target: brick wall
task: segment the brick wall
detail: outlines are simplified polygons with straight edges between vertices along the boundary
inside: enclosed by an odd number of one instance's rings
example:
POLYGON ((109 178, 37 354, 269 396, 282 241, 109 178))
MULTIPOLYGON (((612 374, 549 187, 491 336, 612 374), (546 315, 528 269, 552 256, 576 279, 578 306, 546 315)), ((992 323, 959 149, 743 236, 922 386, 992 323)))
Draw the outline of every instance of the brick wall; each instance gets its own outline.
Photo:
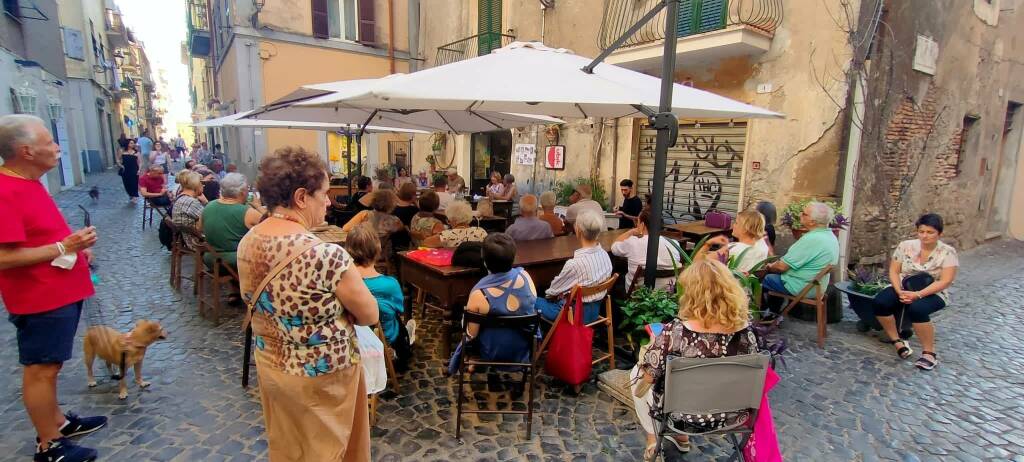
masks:
POLYGON ((903 191, 909 187, 916 169, 913 159, 921 150, 928 137, 932 135, 937 118, 936 103, 936 88, 930 85, 921 104, 909 96, 903 98, 887 125, 885 133, 885 145, 881 160, 882 169, 888 180, 887 195, 894 209, 898 209, 904 198, 903 191))

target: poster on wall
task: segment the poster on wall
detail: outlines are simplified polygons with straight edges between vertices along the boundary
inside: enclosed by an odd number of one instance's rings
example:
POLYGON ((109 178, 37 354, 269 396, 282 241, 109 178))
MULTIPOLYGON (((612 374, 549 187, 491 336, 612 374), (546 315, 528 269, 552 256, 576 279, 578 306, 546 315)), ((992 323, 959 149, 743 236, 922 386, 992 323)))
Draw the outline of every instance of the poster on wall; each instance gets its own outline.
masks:
POLYGON ((518 165, 534 165, 536 160, 536 146, 532 144, 516 144, 514 150, 515 155, 514 159, 514 163, 518 165))
POLYGON ((565 146, 561 145, 555 145, 546 147, 545 164, 545 168, 550 169, 556 169, 560 170, 565 168, 565 161, 564 156, 565 150, 565 146))

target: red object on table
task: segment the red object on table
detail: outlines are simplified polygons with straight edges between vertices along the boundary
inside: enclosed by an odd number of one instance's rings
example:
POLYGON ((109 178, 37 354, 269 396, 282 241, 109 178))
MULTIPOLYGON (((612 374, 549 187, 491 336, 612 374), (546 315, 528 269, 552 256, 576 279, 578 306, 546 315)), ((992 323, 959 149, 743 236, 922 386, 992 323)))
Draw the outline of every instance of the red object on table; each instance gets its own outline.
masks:
POLYGON ((408 258, 418 262, 436 266, 452 266, 452 260, 454 253, 454 249, 422 249, 411 251, 407 253, 408 258))

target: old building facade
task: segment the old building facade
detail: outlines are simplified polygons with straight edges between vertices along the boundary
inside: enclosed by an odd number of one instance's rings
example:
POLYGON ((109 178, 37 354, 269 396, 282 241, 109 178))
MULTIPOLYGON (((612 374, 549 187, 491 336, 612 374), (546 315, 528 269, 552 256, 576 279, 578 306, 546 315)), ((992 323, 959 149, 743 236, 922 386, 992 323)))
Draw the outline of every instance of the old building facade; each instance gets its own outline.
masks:
POLYGON ((866 108, 863 123, 864 139, 855 178, 852 248, 857 261, 868 263, 884 261, 893 245, 913 234, 913 222, 921 213, 934 212, 945 217, 945 240, 960 248, 969 248, 987 240, 1007 236, 1024 237, 1024 165, 1021 161, 1024 91, 1024 46, 1021 42, 1024 18, 1019 2, 976 0, 935 2, 929 1, 887 2, 879 19, 888 26, 877 34, 866 67, 866 108))

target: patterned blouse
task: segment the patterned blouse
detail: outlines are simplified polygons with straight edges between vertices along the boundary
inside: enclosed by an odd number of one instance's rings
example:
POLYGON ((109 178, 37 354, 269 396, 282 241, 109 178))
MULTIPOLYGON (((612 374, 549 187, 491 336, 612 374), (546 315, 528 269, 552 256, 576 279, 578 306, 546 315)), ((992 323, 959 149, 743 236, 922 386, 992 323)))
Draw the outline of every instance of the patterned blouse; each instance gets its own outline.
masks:
POLYGON ((479 227, 470 227, 464 228, 450 229, 442 231, 440 235, 440 239, 443 247, 448 248, 453 248, 457 247, 464 242, 482 242, 487 236, 487 231, 479 227))
MULTIPOLYGON (((658 335, 640 362, 640 369, 654 379, 653 393, 654 404, 651 408, 652 417, 660 419, 664 391, 665 363, 666 357, 713 358, 757 353, 757 339, 749 326, 731 334, 701 333, 692 331, 686 327, 683 320, 677 319, 664 325, 662 333, 658 335)), ((744 412, 709 415, 672 415, 673 419, 695 432, 707 431, 722 427, 744 416, 744 412)))
MULTIPOLYGON (((310 377, 331 373, 361 363, 354 328, 344 315, 345 308, 333 293, 352 261, 348 253, 339 245, 322 243, 304 252, 269 282, 254 308, 252 323, 257 357, 287 374, 310 377)), ((237 252, 242 294, 248 298, 267 274, 280 260, 289 256, 297 246, 318 238, 304 234, 268 236, 249 231, 240 243, 237 252)))
MULTIPOLYGON (((196 225, 201 215, 204 208, 203 204, 196 198, 185 194, 180 194, 173 203, 171 220, 178 228, 187 228, 196 229, 196 225)), ((193 250, 197 249, 199 244, 192 234, 183 234, 186 245, 193 250)))
MULTIPOLYGON (((937 282, 944 268, 959 266, 956 250, 951 246, 938 240, 936 247, 931 253, 926 261, 920 262, 921 244, 920 239, 904 240, 898 245, 893 254, 893 261, 901 264, 901 280, 911 275, 923 272, 929 273, 937 282)), ((950 300, 947 289, 936 294, 948 305, 950 300)))
MULTIPOLYGON (((431 237, 433 230, 437 224, 441 224, 443 223, 432 214, 428 216, 417 214, 412 219, 410 223, 410 231, 415 239, 417 235, 424 238, 431 237)), ((414 244, 419 245, 419 240, 414 244)))

